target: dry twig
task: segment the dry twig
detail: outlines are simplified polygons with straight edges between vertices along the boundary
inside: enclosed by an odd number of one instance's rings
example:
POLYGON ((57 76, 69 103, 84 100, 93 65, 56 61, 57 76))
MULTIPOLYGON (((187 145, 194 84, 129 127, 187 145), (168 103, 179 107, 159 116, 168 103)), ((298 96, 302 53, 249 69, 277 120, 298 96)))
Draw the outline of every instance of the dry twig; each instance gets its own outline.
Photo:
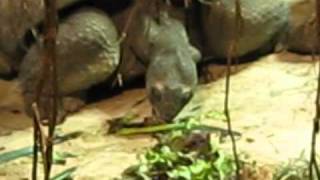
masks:
MULTIPOLYGON (((318 85, 316 95, 316 99, 315 104, 316 112, 315 116, 313 120, 312 136, 311 145, 310 157, 309 168, 309 180, 313 180, 313 170, 315 170, 315 174, 318 180, 319 178, 320 180, 320 173, 316 155, 316 145, 317 135, 319 132, 320 112, 320 64, 318 61, 318 77, 317 81, 318 85)), ((316 31, 317 35, 316 37, 318 41, 317 42, 315 49, 312 54, 312 58, 315 60, 316 59, 314 53, 316 49, 316 52, 319 52, 320 48, 320 0, 316 0, 316 8, 315 6, 316 12, 316 31)))
POLYGON ((237 152, 236 140, 232 132, 232 126, 230 114, 229 109, 229 96, 230 92, 231 68, 231 64, 234 60, 235 55, 237 51, 237 43, 239 38, 239 34, 241 30, 241 20, 242 22, 241 7, 240 0, 235 0, 235 28, 236 26, 233 36, 233 41, 230 46, 229 49, 227 61, 227 67, 225 87, 226 87, 225 91, 224 112, 227 121, 228 131, 229 134, 232 142, 232 147, 236 168, 236 179, 239 180, 240 178, 240 164, 237 152))
POLYGON ((52 163, 53 143, 53 137, 57 120, 58 90, 57 80, 56 57, 56 46, 57 24, 57 19, 56 0, 44 0, 45 7, 44 36, 44 41, 42 61, 41 60, 42 65, 41 74, 39 82, 37 82, 35 102, 32 107, 33 111, 34 127, 34 145, 32 177, 33 180, 37 180, 37 161, 38 147, 40 146, 41 151, 44 164, 44 180, 50 180, 50 175, 52 163), (43 111, 48 114, 40 114, 40 109, 43 109, 42 105, 44 105, 41 100, 45 90, 48 90, 49 97, 49 101, 46 105, 50 107, 52 111, 49 112, 43 111), (41 123, 43 122, 42 117, 48 117, 49 125, 47 136, 46 137, 41 123))

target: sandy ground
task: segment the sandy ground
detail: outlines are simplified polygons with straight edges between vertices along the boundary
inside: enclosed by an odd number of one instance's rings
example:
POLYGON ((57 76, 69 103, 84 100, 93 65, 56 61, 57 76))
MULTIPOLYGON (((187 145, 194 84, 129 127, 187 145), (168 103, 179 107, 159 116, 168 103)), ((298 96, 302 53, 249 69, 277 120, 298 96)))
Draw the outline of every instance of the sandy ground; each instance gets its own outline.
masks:
MULTIPOLYGON (((248 154, 250 160, 255 160, 262 165, 270 165, 279 164, 300 156, 303 151, 308 152, 310 147, 310 139, 312 122, 315 112, 314 102, 316 87, 316 64, 312 62, 310 57, 285 53, 265 56, 254 62, 235 67, 231 82, 230 107, 233 129, 242 133, 242 137, 237 140, 239 151, 248 154)), ((73 158, 68 158, 65 165, 54 165, 53 174, 57 173, 69 167, 78 166, 74 179, 111 179, 119 176, 124 169, 137 162, 136 155, 156 143, 150 136, 141 136, 122 137, 106 135, 107 126, 105 121, 131 113, 138 113, 140 118, 150 116, 150 108, 146 100, 137 106, 135 103, 145 98, 144 89, 132 89, 112 98, 88 105, 83 111, 69 117, 66 122, 57 129, 61 134, 76 131, 82 132, 82 136, 58 145, 55 151, 62 152, 71 152, 77 156, 73 158)), ((23 107, 18 88, 14 82, 0 81, 0 153, 12 151, 32 144, 31 121, 23 113, 23 107)), ((211 65, 210 70, 214 75, 214 81, 205 85, 200 85, 196 95, 180 116, 186 115, 191 113, 202 114, 201 121, 212 126, 226 127, 226 123, 215 115, 223 112, 224 92, 224 66, 211 65)), ((27 157, 0 165, 0 179, 29 179, 31 170, 31 158, 27 157)), ((221 146, 230 149, 230 141, 226 140, 221 146)))

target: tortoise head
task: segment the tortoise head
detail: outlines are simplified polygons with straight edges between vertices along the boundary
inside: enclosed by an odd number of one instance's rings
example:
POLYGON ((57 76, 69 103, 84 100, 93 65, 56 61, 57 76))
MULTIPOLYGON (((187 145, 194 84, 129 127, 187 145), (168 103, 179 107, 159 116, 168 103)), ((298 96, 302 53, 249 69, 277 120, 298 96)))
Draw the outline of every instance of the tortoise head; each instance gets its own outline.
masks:
POLYGON ((188 102, 191 98, 193 94, 193 89, 187 86, 180 85, 178 86, 163 86, 165 85, 159 83, 152 86, 150 91, 151 95, 150 96, 149 95, 151 104, 152 104, 153 110, 154 115, 157 121, 171 122, 174 118, 183 108, 188 102))

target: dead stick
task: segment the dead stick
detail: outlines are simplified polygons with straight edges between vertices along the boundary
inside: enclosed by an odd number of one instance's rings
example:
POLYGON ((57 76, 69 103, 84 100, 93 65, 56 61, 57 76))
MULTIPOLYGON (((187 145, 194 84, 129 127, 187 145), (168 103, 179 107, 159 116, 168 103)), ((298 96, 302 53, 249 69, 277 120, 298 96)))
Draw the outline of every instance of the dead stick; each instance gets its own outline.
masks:
POLYGON ((36 85, 35 101, 37 105, 42 106, 41 96, 43 95, 45 84, 49 90, 49 103, 45 104, 52 108, 52 112, 46 112, 49 114, 40 114, 39 109, 42 109, 42 107, 37 107, 34 116, 34 152, 32 176, 36 180, 37 172, 36 170, 37 166, 37 160, 38 144, 40 144, 40 148, 42 153, 42 157, 44 162, 44 168, 45 180, 49 180, 51 168, 52 160, 52 156, 53 146, 52 137, 54 132, 57 116, 57 82, 55 60, 56 45, 57 23, 56 0, 44 0, 45 7, 44 36, 44 48, 41 56, 42 60, 41 63, 41 67, 40 78, 36 85), (43 132, 41 132, 41 126, 42 116, 47 116, 49 121, 48 136, 49 137, 45 137, 43 132), (40 136, 40 142, 38 141, 40 136), (46 81, 50 83, 45 83, 46 81))
POLYGON ((48 137, 46 143, 46 151, 45 158, 47 162, 45 180, 50 180, 50 175, 52 164, 53 147, 54 147, 53 141, 53 137, 57 120, 58 91, 57 79, 56 56, 56 47, 57 25, 58 25, 57 18, 57 13, 56 0, 45 0, 45 27, 44 50, 45 54, 44 59, 50 67, 50 73, 51 73, 49 77, 51 77, 50 82, 51 88, 49 88, 51 91, 52 97, 50 97, 51 111, 49 116, 49 120, 48 137))
POLYGON ((37 170, 38 154, 38 131, 39 131, 36 124, 35 116, 33 116, 33 155, 32 172, 32 180, 37 180, 37 170))
MULTIPOLYGON (((320 64, 318 61, 318 77, 317 81, 318 85, 317 89, 315 105, 316 111, 315 117, 313 120, 312 136, 311 145, 310 159, 309 166, 309 180, 313 180, 313 168, 315 169, 316 173, 317 179, 320 179, 320 173, 317 161, 316 152, 316 146, 317 134, 319 131, 320 111, 320 64)), ((315 48, 319 53, 320 47, 320 20, 320 0, 316 0, 316 8, 315 6, 316 14, 316 23, 317 43, 315 48)), ((313 55, 313 59, 316 59, 313 51, 312 57, 313 55)))
POLYGON ((227 72, 225 85, 226 89, 225 90, 224 111, 225 116, 226 116, 229 135, 231 139, 232 145, 232 149, 236 167, 236 180, 240 180, 240 164, 237 152, 236 140, 232 132, 232 126, 230 114, 229 109, 229 102, 230 90, 231 70, 231 64, 235 55, 236 55, 237 49, 237 44, 241 30, 241 18, 242 20, 241 11, 241 7, 240 0, 235 0, 235 10, 236 8, 235 15, 235 28, 233 40, 231 43, 228 54, 227 63, 227 72))
POLYGON ((44 159, 46 152, 46 148, 47 136, 45 135, 44 128, 42 126, 40 117, 40 113, 38 108, 37 103, 33 103, 32 105, 32 109, 34 114, 34 123, 36 127, 37 131, 37 144, 39 144, 41 153, 43 158, 43 161, 44 169, 46 169, 48 161, 47 163, 47 161, 45 157, 44 159))
POLYGON ((123 29, 120 36, 119 40, 120 44, 127 36, 127 34, 131 24, 132 24, 133 19, 136 15, 136 12, 139 7, 139 2, 135 2, 138 4, 135 4, 131 10, 130 10, 127 21, 126 21, 123 29))
POLYGON ((47 136, 46 136, 44 128, 42 124, 41 123, 40 114, 38 106, 36 103, 33 103, 32 106, 33 111, 35 114, 35 118, 36 116, 35 121, 37 122, 35 122, 38 128, 40 133, 40 137, 44 137, 40 139, 42 144, 45 144, 47 136))

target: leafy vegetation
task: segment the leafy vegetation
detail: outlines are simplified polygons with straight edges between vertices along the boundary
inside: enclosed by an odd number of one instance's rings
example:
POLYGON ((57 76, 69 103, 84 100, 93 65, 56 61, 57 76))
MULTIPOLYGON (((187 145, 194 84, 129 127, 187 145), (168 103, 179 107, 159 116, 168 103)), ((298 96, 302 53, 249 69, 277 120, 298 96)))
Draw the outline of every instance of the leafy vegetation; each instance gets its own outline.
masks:
POLYGON ((193 126, 199 125, 195 119, 192 118, 187 121, 185 128, 179 130, 175 130, 161 136, 159 144, 148 150, 143 154, 139 156, 139 164, 135 166, 128 168, 124 173, 123 179, 136 179, 147 180, 156 179, 189 180, 223 180, 228 179, 234 175, 235 168, 232 156, 224 152, 218 148, 218 143, 211 139, 209 134, 202 131, 194 130, 193 126))
MULTIPOLYGON (((283 165, 277 168, 274 174, 273 179, 274 180, 304 180, 309 179, 309 170, 308 172, 309 161, 305 159, 304 153, 300 153, 302 154, 297 158, 289 161, 283 165)), ((315 179, 316 179, 315 175, 314 178, 315 179)))

